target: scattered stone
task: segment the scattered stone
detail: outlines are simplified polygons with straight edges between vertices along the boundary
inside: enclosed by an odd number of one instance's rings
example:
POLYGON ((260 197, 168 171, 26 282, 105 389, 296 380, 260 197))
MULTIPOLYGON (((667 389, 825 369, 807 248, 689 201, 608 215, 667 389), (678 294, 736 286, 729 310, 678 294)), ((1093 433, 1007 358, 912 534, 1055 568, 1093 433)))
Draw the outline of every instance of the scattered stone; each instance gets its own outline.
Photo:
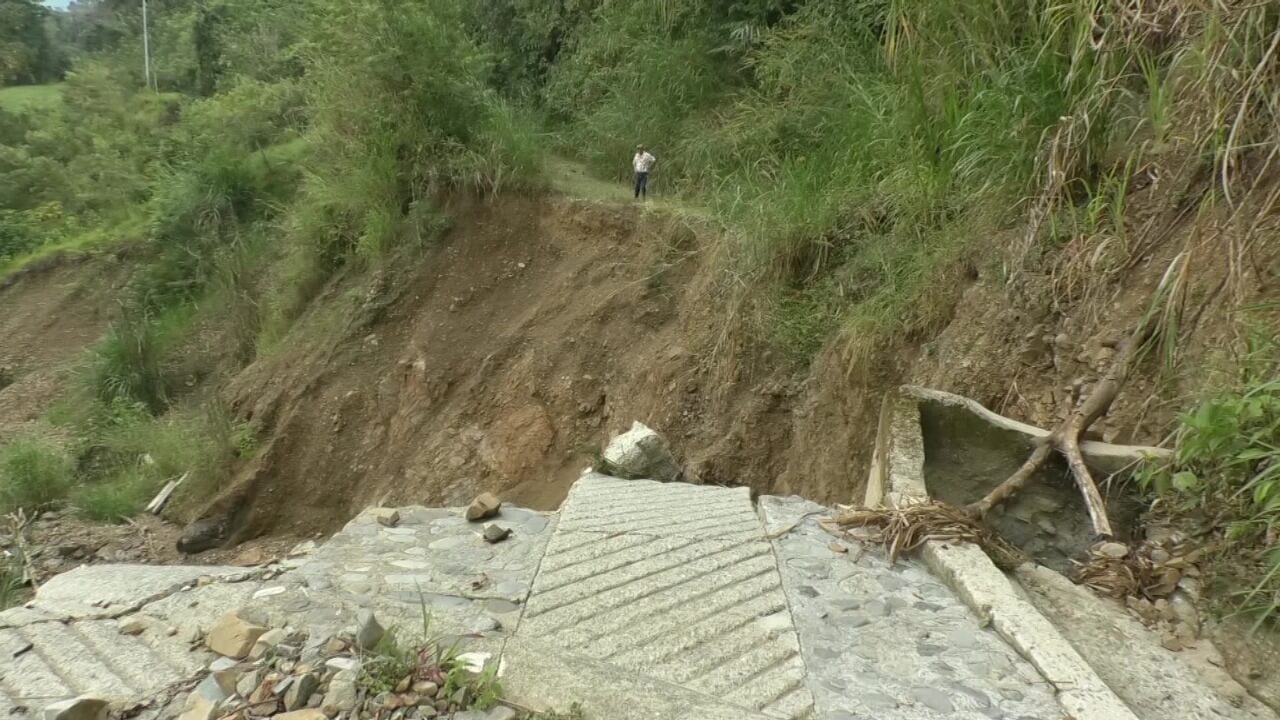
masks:
POLYGON ((515 720, 519 717, 517 712, 508 706, 503 705, 499 705, 490 709, 485 720, 515 720))
POLYGON ((844 554, 848 552, 848 546, 838 542, 833 542, 828 545, 828 547, 831 551, 838 554, 844 554))
POLYGON ((179 720, 213 720, 217 715, 218 704, 221 700, 214 701, 197 690, 189 695, 179 720))
POLYGON ((1097 551, 1104 556, 1116 559, 1122 559, 1128 554, 1129 549, 1125 544, 1116 542, 1106 542, 1099 546, 1097 551))
POLYGON ((290 557, 296 557, 308 555, 316 550, 317 546, 316 542, 313 540, 308 540, 299 543, 292 548, 287 555, 290 557))
POLYGON ((360 665, 359 661, 354 658, 338 657, 325 660, 325 666, 340 671, 350 671, 354 672, 358 670, 360 665))
POLYGON ((273 720, 327 720, 325 713, 319 709, 311 708, 298 710, 275 715, 273 720))
POLYGON ((367 609, 362 611, 358 617, 355 638, 357 647, 363 650, 372 650, 382 638, 386 630, 380 625, 372 611, 367 609))
POLYGON ((313 673, 306 673, 298 676, 290 686, 285 694, 284 702, 286 711, 292 711, 304 708, 319 685, 319 679, 313 673))
POLYGON ((370 511, 375 520, 381 525, 385 527, 396 527, 400 521, 400 516, 398 511, 393 508, 380 507, 370 511))
POLYGON ((134 636, 139 635, 147 629, 149 624, 142 617, 134 616, 125 619, 120 622, 118 626, 119 632, 122 634, 134 636))
POLYGON ((474 634, 480 634, 497 631, 501 628, 501 623, 494 618, 486 616, 477 619, 470 627, 470 632, 474 634))
POLYGON ((329 716, 354 710, 357 703, 357 682, 358 672, 354 669, 339 671, 332 679, 320 707, 329 716))
POLYGON ((325 654, 330 656, 339 654, 345 651, 348 647, 345 641, 336 637, 328 639, 324 646, 324 650, 325 654))
POLYGON ((108 713, 108 704, 106 700, 91 696, 82 696, 75 698, 54 703, 45 707, 43 714, 44 720, 106 720, 108 713))
POLYGON ((508 528, 501 527, 496 524, 490 524, 485 527, 483 535, 484 541, 491 544, 500 542, 508 538, 511 534, 511 530, 508 528))
POLYGON ((501 506, 501 500, 491 493, 483 493, 474 499, 467 509, 465 514, 466 520, 474 522, 490 518, 497 514, 501 506))
POLYGON ((439 689, 437 683, 429 681, 420 681, 413 683, 412 688, 413 692, 421 697, 430 698, 434 698, 438 693, 439 689))
POLYGON ((613 438, 602 453, 603 472, 626 479, 650 479, 665 482, 678 481, 683 475, 682 470, 660 435, 640 422, 634 422, 629 430, 613 438))
POLYGON ((261 659, 270 653, 286 640, 288 636, 285 630, 277 628, 263 633, 254 643, 247 657, 253 660, 261 659))
POLYGON ((267 632, 267 628, 247 622, 235 613, 228 613, 220 618, 206 636, 206 644, 210 650, 224 656, 239 659, 246 657, 262 635, 267 632))
POLYGON ((1169 562, 1171 559, 1171 554, 1167 551, 1161 548, 1153 548, 1150 553, 1150 558, 1153 563, 1158 564, 1163 564, 1169 562))
POLYGON ((261 669, 253 669, 241 675, 236 684, 236 694, 244 698, 249 698, 261 683, 264 673, 261 669))

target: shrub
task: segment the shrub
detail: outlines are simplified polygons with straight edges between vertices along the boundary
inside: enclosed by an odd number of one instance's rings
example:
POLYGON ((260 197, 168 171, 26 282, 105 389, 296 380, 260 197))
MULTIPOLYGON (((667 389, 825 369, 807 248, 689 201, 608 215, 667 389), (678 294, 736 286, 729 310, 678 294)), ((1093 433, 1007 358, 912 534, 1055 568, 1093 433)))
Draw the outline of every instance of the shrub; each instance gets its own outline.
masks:
POLYGON ((20 440, 0 447, 0 510, 7 513, 18 509, 37 510, 47 506, 65 497, 72 484, 73 466, 67 454, 57 446, 37 440, 20 440))
POLYGON ((1237 388, 1224 390, 1206 399, 1182 418, 1176 439, 1176 452, 1170 461, 1143 467, 1136 476, 1140 487, 1161 501, 1156 505, 1179 521, 1208 527, 1207 544, 1218 557, 1209 563, 1211 579, 1223 587, 1215 588, 1226 598, 1225 611, 1255 616, 1259 625, 1273 618, 1280 607, 1280 552, 1274 548, 1274 537, 1280 530, 1280 365, 1273 342, 1263 342, 1246 362, 1247 373, 1237 388))

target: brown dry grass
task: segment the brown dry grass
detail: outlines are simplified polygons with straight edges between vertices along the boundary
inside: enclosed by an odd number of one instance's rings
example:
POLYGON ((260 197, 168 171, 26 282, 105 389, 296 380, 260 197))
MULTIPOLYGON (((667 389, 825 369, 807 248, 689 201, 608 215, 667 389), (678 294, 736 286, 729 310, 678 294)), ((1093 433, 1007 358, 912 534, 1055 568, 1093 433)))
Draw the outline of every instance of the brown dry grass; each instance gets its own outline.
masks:
POLYGON ((864 507, 853 508, 823 522, 823 527, 837 534, 843 534, 850 529, 861 528, 864 532, 855 534, 857 539, 881 543, 885 548, 891 562, 895 562, 901 555, 913 552, 929 541, 973 543, 982 548, 998 566, 1004 569, 1012 569, 1027 559, 1019 550, 963 509, 936 500, 902 507, 872 509, 864 507))

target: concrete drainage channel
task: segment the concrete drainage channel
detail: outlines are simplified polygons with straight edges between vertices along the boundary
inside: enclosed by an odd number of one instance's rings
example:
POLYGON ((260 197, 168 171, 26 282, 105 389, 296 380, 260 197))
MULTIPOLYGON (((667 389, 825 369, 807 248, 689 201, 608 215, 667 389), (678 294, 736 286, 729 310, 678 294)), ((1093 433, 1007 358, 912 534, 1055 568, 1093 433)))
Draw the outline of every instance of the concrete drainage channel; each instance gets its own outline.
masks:
MULTIPOLYGON (((371 508, 320 548, 267 569, 97 566, 62 575, 44 586, 29 607, 0 612, 0 716, 21 717, 69 697, 94 694, 145 718, 209 720, 261 689, 241 680, 269 671, 310 687, 312 699, 301 703, 317 717, 363 717, 351 700, 329 702, 359 653, 327 671, 335 642, 370 617, 412 633, 430 616, 430 633, 458 642, 469 658, 496 668, 507 699, 523 707, 564 708, 577 701, 592 720, 704 720, 752 718, 881 719, 981 718, 1106 720, 1274 716, 1244 700, 1235 703, 1175 662, 1130 668, 1147 679, 1116 677, 1123 654, 1083 632, 1061 631, 1038 611, 1036 603, 1061 600, 1047 581, 1027 595, 975 548, 929 544, 920 558, 888 565, 879 549, 829 535, 817 523, 828 510, 797 498, 761 497, 753 504, 746 489, 633 480, 588 473, 577 482, 557 515, 502 506, 490 522, 511 533, 490 543, 463 508, 371 508), (259 660, 228 661, 209 651, 209 632, 231 612, 280 636, 302 638, 298 663, 262 668, 259 660), (201 704, 201 679, 232 671, 238 679, 212 709, 201 704)), ((872 503, 917 501, 925 496, 917 396, 903 395, 887 401, 868 496, 872 503)), ((388 710, 380 716, 405 720, 452 715, 427 704, 388 710)), ((289 709, 284 701, 249 707, 241 716, 262 717, 289 709)), ((1124 642, 1139 643, 1133 627, 1118 627, 1124 642)), ((85 719, 55 708, 48 720, 85 719)), ((452 716, 476 720, 491 715, 469 710, 452 716)), ((1152 664, 1161 659, 1132 649, 1152 664)))

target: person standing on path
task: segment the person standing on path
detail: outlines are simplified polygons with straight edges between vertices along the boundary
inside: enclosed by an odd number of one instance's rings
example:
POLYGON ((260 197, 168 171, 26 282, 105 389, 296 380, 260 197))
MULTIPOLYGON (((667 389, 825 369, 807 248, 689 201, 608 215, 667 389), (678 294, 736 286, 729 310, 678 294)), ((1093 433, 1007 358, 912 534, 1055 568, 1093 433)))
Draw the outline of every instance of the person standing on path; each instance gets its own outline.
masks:
POLYGON ((656 158, 646 150, 645 145, 638 145, 633 158, 633 169, 635 174, 634 187, 635 199, 647 198, 647 183, 650 172, 656 163, 656 158))

